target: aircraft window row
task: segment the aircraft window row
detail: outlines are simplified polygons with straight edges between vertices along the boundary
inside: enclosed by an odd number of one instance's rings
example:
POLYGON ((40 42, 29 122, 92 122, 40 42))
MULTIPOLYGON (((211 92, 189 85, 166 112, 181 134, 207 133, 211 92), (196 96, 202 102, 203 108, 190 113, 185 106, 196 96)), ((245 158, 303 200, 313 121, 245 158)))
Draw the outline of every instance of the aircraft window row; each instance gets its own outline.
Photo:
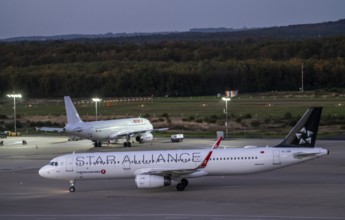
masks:
POLYGON ((226 157, 222 158, 212 158, 209 160, 251 160, 258 159, 258 157, 226 157))
MULTIPOLYGON (((255 160, 259 158, 257 157, 223 157, 218 158, 211 158, 209 159, 215 161, 232 160, 255 160)), ((91 166, 92 165, 103 165, 108 164, 106 165, 113 164, 119 164, 122 162, 118 161, 112 161, 108 162, 98 162, 90 163, 91 166)), ((177 160, 168 160, 166 161, 160 160, 160 162, 165 162, 170 163, 175 162, 189 162, 192 160, 190 159, 179 159, 177 160)), ((145 163, 155 163, 155 160, 147 160, 143 161, 130 161, 131 164, 136 163, 136 164, 145 163)), ((55 166, 57 166, 57 162, 51 162, 50 165, 55 166)), ((75 165, 83 165, 82 163, 78 163, 75 165)), ((85 165, 90 165, 86 161, 85 165)))

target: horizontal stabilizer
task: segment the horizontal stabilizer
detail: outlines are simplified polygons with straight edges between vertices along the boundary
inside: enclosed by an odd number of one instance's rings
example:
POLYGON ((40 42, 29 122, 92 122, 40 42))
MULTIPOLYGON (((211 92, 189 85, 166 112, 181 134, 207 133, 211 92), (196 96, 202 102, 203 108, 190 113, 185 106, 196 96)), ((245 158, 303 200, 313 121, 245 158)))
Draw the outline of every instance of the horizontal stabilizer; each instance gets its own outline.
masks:
POLYGON ((46 127, 36 127, 36 130, 39 131, 43 131, 54 132, 58 132, 60 133, 65 131, 65 129, 63 128, 46 127))

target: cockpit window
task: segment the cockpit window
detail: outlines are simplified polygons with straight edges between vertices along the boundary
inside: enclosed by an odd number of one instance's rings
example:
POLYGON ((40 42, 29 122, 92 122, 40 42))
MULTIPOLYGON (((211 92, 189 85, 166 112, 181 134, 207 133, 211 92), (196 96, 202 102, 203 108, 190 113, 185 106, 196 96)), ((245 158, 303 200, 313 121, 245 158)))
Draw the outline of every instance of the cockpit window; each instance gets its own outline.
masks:
POLYGON ((49 163, 51 164, 49 165, 54 166, 58 166, 58 162, 55 162, 53 161, 49 163))

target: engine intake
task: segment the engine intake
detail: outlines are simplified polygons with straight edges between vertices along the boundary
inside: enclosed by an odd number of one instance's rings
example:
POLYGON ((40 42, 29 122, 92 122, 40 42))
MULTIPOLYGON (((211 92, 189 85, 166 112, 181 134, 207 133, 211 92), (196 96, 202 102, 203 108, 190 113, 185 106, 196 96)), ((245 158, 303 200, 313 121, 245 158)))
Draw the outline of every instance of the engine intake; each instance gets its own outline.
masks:
POLYGON ((143 143, 152 141, 153 137, 153 136, 152 134, 148 132, 149 133, 145 133, 142 135, 136 136, 136 141, 140 143, 143 143))

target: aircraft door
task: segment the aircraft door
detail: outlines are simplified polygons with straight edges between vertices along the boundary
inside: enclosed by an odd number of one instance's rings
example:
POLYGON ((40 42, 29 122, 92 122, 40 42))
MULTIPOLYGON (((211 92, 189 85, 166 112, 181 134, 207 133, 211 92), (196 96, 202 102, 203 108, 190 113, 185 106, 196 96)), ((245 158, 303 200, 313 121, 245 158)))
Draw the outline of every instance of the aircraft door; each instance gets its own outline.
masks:
POLYGON ((279 150, 275 150, 274 152, 273 150, 273 165, 280 165, 281 163, 280 155, 280 151, 279 150))
POLYGON ((88 130, 87 134, 90 139, 92 139, 94 131, 95 130, 94 127, 89 127, 88 130))
POLYGON ((74 158, 72 157, 67 157, 66 160, 66 172, 73 172, 74 171, 73 164, 74 158))

